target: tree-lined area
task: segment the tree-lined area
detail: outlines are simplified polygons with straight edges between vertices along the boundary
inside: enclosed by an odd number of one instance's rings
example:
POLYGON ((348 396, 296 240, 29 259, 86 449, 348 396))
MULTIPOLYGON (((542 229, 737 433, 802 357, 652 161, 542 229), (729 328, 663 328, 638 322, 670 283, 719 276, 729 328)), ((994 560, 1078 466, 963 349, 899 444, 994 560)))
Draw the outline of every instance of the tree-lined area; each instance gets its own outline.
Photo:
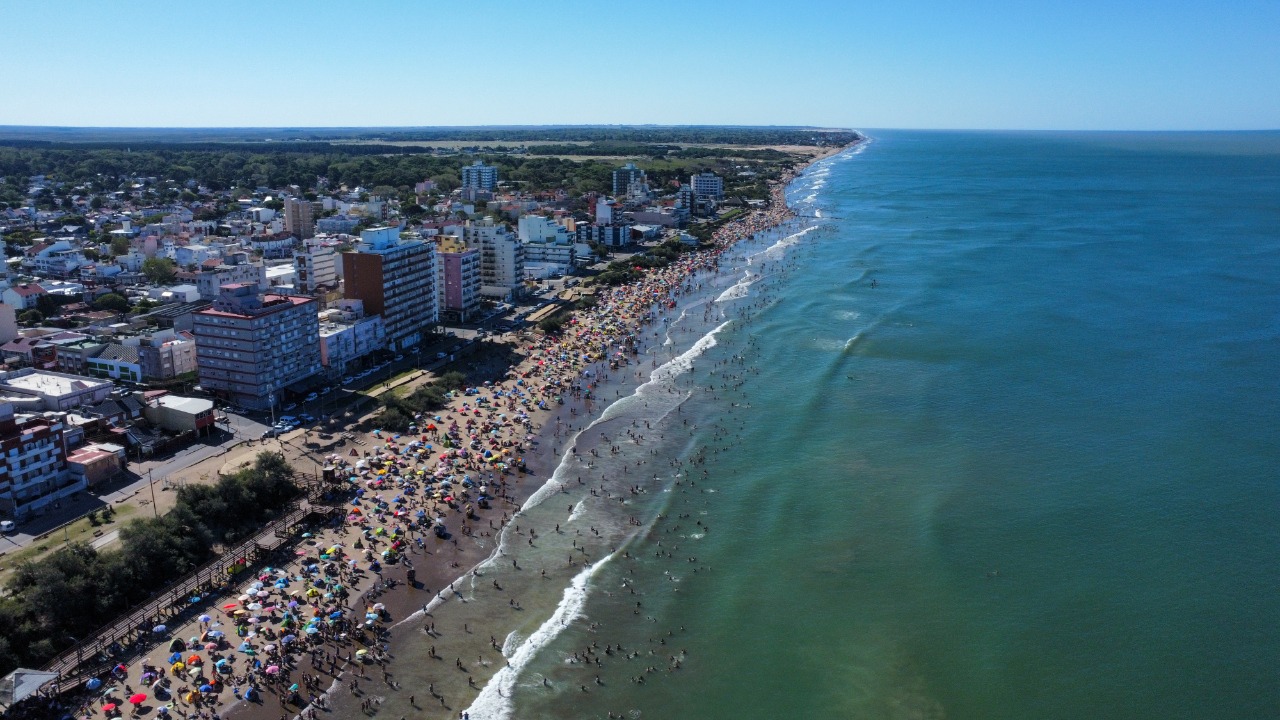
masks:
POLYGON ((187 485, 179 488, 175 507, 162 517, 133 519, 120 528, 118 548, 98 550, 86 543, 73 543, 36 561, 19 564, 0 599, 0 676, 18 667, 40 667, 80 638, 108 623, 129 608, 145 601, 164 586, 213 557, 216 549, 251 537, 302 492, 292 479, 292 470, 281 454, 263 452, 252 466, 221 478, 216 483, 187 485))

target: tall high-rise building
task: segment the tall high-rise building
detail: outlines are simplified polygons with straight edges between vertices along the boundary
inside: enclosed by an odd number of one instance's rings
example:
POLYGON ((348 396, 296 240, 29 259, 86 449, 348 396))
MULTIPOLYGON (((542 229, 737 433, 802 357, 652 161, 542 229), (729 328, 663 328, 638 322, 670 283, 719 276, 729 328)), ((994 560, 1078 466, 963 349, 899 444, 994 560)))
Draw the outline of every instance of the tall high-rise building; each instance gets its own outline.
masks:
POLYGON ((498 182, 498 167, 485 165, 482 161, 477 161, 471 165, 462 167, 461 171, 462 187, 483 190, 494 190, 498 182))
POLYGON ((719 176, 713 173, 700 173, 691 175, 690 180, 690 184, 695 198, 709 198, 718 200, 723 199, 723 179, 719 176))
POLYGON ((439 294, 441 315, 464 323, 479 308, 481 281, 481 251, 477 248, 469 248, 456 236, 445 236, 440 239, 437 251, 439 263, 439 294))
POLYGON ((628 162, 622 167, 614 170, 612 174, 612 194, 615 196, 620 196, 626 193, 631 184, 645 179, 645 173, 633 163, 628 162))
POLYGON ((294 198, 285 198, 283 211, 285 231, 302 240, 308 239, 314 236, 315 228, 312 203, 304 199, 294 198))
POLYGON ((223 286, 212 307, 193 314, 197 366, 201 385, 205 390, 246 408, 264 410, 282 401, 282 390, 320 372, 319 331, 316 300, 304 297, 270 294, 260 295, 256 284, 231 284, 223 286))
POLYGON ((383 227, 364 230, 354 252, 343 253, 344 298, 362 300, 365 313, 382 315, 389 349, 398 350, 409 349, 421 342, 430 327, 438 322, 435 245, 418 240, 400 240, 398 227, 383 227))
POLYGON ((467 244, 480 250, 481 256, 480 274, 481 278, 481 295, 504 299, 520 295, 523 288, 525 256, 523 242, 504 226, 495 224, 490 217, 467 223, 464 231, 467 244))

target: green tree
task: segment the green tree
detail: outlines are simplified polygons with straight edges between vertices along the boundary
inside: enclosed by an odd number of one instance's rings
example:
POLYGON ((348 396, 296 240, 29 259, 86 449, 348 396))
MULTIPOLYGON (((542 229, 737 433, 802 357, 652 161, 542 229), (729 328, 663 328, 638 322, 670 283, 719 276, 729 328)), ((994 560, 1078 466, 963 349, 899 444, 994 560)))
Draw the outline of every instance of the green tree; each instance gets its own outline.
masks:
POLYGON ((45 316, 38 310, 32 309, 26 311, 19 315, 17 319, 24 324, 28 326, 36 326, 43 322, 45 316))
POLYGON ((114 256, 119 256, 128 254, 131 249, 131 245, 128 239, 124 237, 114 237, 111 241, 110 246, 111 254, 114 256))
POLYGON ((543 320, 538 323, 538 328, 548 334, 556 334, 563 328, 563 322, 561 318, 554 316, 543 319, 543 320))
POLYGON ((172 259, 159 257, 145 259, 140 270, 148 279, 152 283, 156 285, 164 285, 172 283, 176 276, 176 264, 172 259))
POLYGON ((45 294, 37 297, 36 308, 45 317, 51 317, 59 314, 61 306, 58 299, 51 295, 45 294))
POLYGON ((97 310, 106 310, 121 313, 129 312, 130 304, 127 298, 117 293, 107 293, 96 299, 93 303, 93 307, 97 310))

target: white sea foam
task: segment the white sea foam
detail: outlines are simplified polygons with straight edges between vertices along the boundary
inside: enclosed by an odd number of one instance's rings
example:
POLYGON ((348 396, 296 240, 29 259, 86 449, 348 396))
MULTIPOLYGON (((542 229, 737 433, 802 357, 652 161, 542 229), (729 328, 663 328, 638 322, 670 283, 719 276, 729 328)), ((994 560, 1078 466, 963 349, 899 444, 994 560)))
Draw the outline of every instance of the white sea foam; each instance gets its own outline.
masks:
POLYGON ((746 297, 750 285, 759 280, 760 276, 754 275, 748 270, 744 272, 744 276, 736 283, 727 289, 716 298, 715 303, 721 303, 739 299, 746 297))
POLYGON ((566 524, 574 521, 582 512, 585 500, 581 500, 574 505, 571 512, 566 520, 566 524))
MULTIPOLYGON (((637 403, 664 400, 660 414, 664 415, 674 409, 687 395, 673 396, 665 391, 659 394, 652 393, 653 386, 657 383, 668 382, 693 367, 693 361, 707 350, 716 345, 715 335, 732 322, 725 321, 702 337, 683 353, 658 367, 651 374, 649 380, 639 386, 632 394, 615 401, 606 408, 599 417, 577 432, 568 442, 560 461, 551 477, 528 498, 517 514, 534 507, 556 493, 565 482, 562 478, 569 472, 569 462, 573 457, 572 448, 578 438, 598 425, 616 417, 637 403)), ((492 563, 505 547, 507 528, 503 528, 499 535, 499 543, 494 553, 480 567, 492 563)))
POLYGON ((760 253, 769 257, 776 257, 783 250, 799 242, 802 237, 810 232, 818 229, 820 225, 811 225, 795 233, 786 236, 775 243, 760 253))
POLYGON ((612 553, 580 572, 565 590, 561 601, 551 616, 531 635, 518 644, 509 636, 503 650, 508 660, 507 666, 499 669, 492 677, 466 711, 473 720, 503 720, 510 717, 513 709, 512 698, 520 672, 535 658, 539 650, 557 637, 569 623, 579 618, 588 596, 588 584, 594 575, 612 559, 612 553), (508 647, 515 644, 514 650, 508 653, 508 647))
POLYGON ((729 320, 722 323, 702 337, 683 353, 658 367, 651 373, 649 382, 637 388, 637 392, 643 390, 652 383, 658 383, 669 382, 694 367, 694 361, 708 350, 717 345, 716 335, 733 321, 729 320))

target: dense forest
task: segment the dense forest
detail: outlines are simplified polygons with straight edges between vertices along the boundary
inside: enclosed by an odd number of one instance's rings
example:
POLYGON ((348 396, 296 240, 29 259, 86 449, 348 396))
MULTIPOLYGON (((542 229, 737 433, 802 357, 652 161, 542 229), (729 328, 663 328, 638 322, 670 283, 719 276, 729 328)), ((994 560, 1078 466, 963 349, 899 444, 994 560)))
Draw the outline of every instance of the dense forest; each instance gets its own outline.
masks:
POLYGON ((371 140, 428 142, 580 142, 763 145, 846 145, 861 137, 854 131, 795 127, 709 126, 517 126, 363 128, 92 128, 0 126, 0 144, 23 141, 84 143, 93 142, 126 143, 153 142, 174 143, 197 142, 332 141, 371 140))
MULTIPOLYGON (((150 177, 179 182, 194 180, 216 191, 240 187, 281 187, 295 184, 307 189, 315 186, 318 177, 326 177, 331 185, 409 187, 429 177, 447 191, 460 185, 459 169, 472 159, 459 156, 440 157, 412 152, 388 154, 385 147, 375 154, 358 145, 356 150, 331 151, 264 149, 249 151, 216 146, 191 150, 181 146, 154 146, 144 149, 0 147, 0 176, 23 179, 35 175, 46 175, 63 183, 86 184, 95 189, 116 190, 119 182, 127 178, 150 177)), ((589 160, 581 163, 554 157, 526 157, 499 155, 485 158, 499 167, 503 181, 522 184, 526 190, 540 190, 560 187, 579 192, 608 189, 614 163, 589 160)))
MULTIPOLYGON (((319 144, 298 144, 307 150, 281 149, 248 151, 241 146, 214 145, 192 149, 179 145, 152 145, 144 149, 40 147, 0 147, 0 176, 7 181, 0 188, 0 202, 13 206, 24 204, 26 177, 43 175, 71 187, 80 186, 91 192, 122 190, 136 178, 152 177, 181 184, 192 180, 216 192, 238 188, 299 186, 305 190, 315 188, 320 177, 326 178, 330 187, 391 187, 406 192, 423 179, 431 179, 445 192, 460 186, 460 168, 473 160, 474 156, 438 156, 412 152, 388 154, 385 147, 377 154, 368 152, 368 146, 343 146, 343 150, 314 151, 319 144)), ((610 192, 612 172, 620 163, 616 156, 578 160, 559 157, 553 152, 543 155, 482 155, 485 161, 498 167, 503 182, 528 192, 562 188, 574 196, 590 192, 610 192)), ((704 148, 687 148, 637 160, 656 188, 700 170, 727 173, 742 160, 763 177, 776 177, 779 170, 797 163, 798 157, 772 150, 747 150, 704 148)))

